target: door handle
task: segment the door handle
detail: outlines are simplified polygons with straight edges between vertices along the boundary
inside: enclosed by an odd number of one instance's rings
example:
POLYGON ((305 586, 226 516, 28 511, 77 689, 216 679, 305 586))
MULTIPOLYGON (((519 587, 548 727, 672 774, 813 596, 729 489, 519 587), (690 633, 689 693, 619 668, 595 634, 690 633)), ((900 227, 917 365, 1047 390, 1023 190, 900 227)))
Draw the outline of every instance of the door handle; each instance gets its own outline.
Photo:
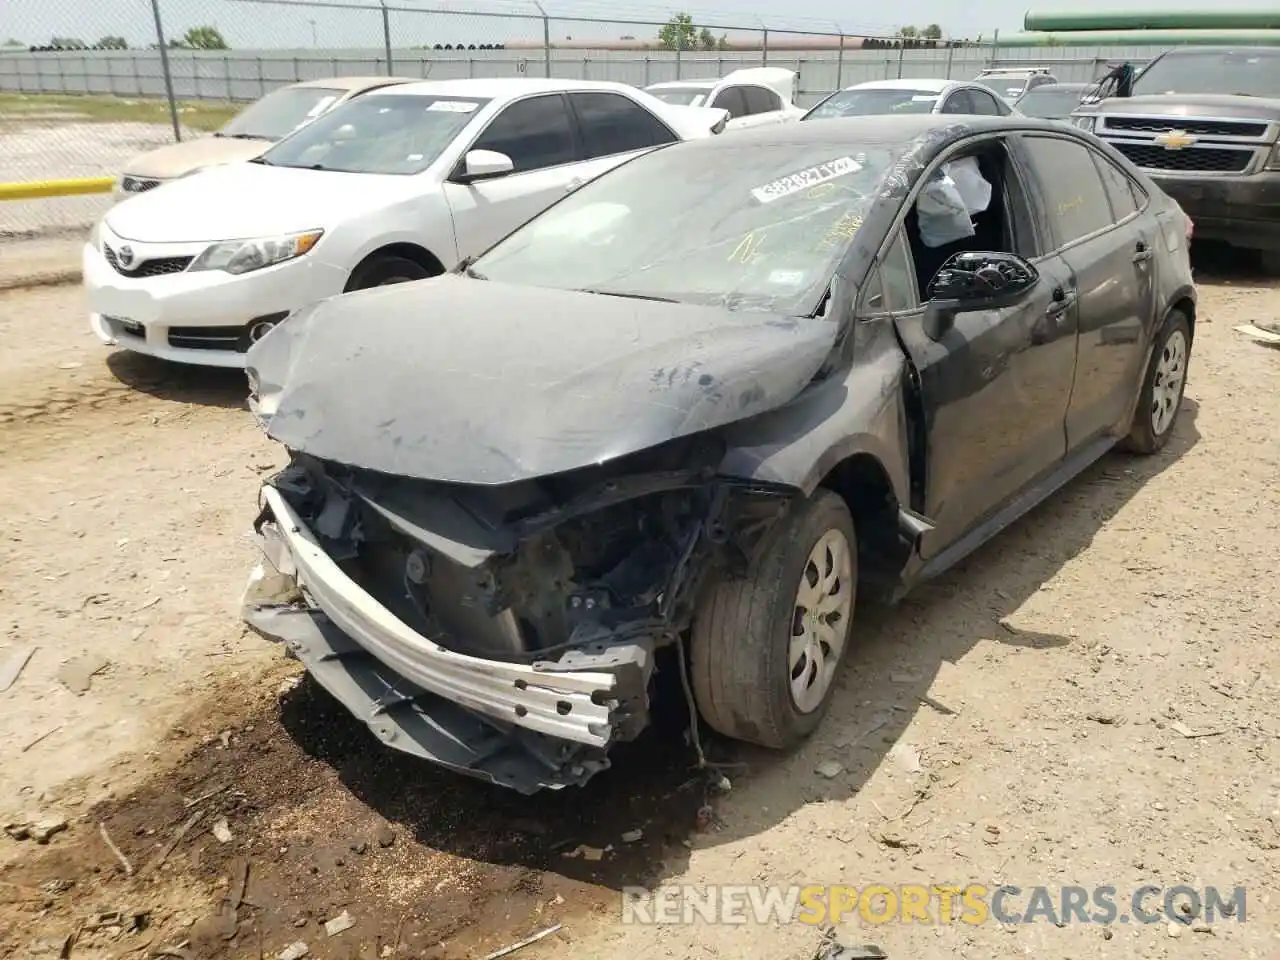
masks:
POLYGON ((1132 258, 1132 262, 1136 264, 1146 262, 1151 260, 1153 256, 1152 252, 1144 241, 1139 241, 1136 246, 1136 250, 1132 258))
POLYGON ((1045 316, 1051 318, 1059 317, 1073 306, 1077 297, 1075 291, 1067 291, 1060 287, 1053 290, 1053 300, 1045 311, 1045 316))

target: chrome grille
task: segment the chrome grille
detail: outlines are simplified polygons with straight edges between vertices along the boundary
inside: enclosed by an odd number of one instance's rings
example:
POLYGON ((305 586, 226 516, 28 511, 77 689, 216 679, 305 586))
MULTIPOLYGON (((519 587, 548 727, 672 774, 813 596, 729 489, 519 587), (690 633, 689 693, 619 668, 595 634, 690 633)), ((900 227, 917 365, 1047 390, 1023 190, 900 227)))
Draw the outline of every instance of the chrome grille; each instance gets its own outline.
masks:
POLYGON ((190 256, 182 257, 168 257, 144 260, 127 269, 123 267, 115 250, 104 244, 103 249, 104 257, 113 269, 125 276, 132 278, 147 278, 181 272, 187 268, 194 258, 190 256))
POLYGON ((1119 142, 1112 141, 1112 145, 1136 165, 1145 169, 1184 172, 1241 173, 1247 168, 1253 155, 1252 150, 1199 147, 1176 150, 1170 150, 1154 145, 1119 142))
POLYGON ((126 193, 141 193, 152 189, 159 185, 161 181, 159 179, 136 177, 126 175, 122 178, 121 185, 121 190, 126 193))
POLYGON ((1267 122, 1214 120, 1187 118, 1157 118, 1110 115, 1104 115, 1104 129, 1110 130, 1155 133, 1181 131, 1194 136, 1264 138, 1268 129, 1267 122))

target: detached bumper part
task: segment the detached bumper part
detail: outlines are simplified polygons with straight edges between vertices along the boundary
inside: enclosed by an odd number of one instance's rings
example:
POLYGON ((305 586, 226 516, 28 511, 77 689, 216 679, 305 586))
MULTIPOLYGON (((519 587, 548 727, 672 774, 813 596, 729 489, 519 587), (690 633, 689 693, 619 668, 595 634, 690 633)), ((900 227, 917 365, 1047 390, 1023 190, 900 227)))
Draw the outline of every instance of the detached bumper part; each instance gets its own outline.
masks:
POLYGON ((264 560, 252 574, 243 599, 243 617, 249 625, 268 638, 285 644, 316 680, 388 746, 458 771, 527 793, 579 784, 609 765, 605 751, 616 740, 629 739, 647 724, 647 687, 652 668, 652 645, 642 641, 592 645, 591 651, 565 650, 558 662, 517 663, 479 658, 449 650, 414 631, 343 572, 322 548, 279 492, 267 485, 262 493, 273 521, 262 525, 264 560))

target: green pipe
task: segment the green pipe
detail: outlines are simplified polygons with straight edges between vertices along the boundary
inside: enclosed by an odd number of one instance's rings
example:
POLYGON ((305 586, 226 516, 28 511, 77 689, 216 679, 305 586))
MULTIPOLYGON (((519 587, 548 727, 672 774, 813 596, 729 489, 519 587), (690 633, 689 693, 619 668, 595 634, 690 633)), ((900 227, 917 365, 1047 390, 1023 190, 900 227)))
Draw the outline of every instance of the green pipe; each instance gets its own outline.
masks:
POLYGON ((1280 29, 1280 7, 1270 10, 1210 10, 1099 11, 1091 12, 1078 11, 1027 12, 1024 18, 1024 30, 1029 31, 1066 32, 1097 30, 1194 29, 1223 30, 1280 29))
POLYGON ((1161 29, 1163 30, 1035 32, 1015 34, 1000 34, 999 48, 1020 46, 1063 47, 1122 46, 1144 46, 1163 47, 1184 45, 1261 46, 1280 45, 1280 30, 1189 30, 1161 29))

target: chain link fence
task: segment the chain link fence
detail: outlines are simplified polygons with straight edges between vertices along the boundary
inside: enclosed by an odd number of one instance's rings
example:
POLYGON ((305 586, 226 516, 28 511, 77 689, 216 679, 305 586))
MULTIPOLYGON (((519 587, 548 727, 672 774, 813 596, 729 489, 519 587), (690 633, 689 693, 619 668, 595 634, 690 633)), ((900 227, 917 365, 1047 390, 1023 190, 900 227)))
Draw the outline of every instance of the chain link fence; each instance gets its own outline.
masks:
MULTIPOLYGON (((429 79, 534 76, 616 81, 642 86, 661 81, 717 77, 738 68, 768 65, 797 71, 799 106, 810 105, 840 87, 868 80, 898 77, 973 78, 985 65, 1042 62, 1064 80, 1092 79, 1106 59, 1127 55, 1125 51, 1093 51, 999 47, 990 40, 902 39, 886 24, 876 30, 837 23, 769 18, 737 24, 722 16, 703 19, 653 8, 604 6, 603 0, 510 0, 484 8, 437 7, 411 0, 141 0, 86 9, 68 0, 7 0, 0 39, 0 180, 23 181, 119 175, 133 156, 163 145, 212 133, 249 103, 286 84, 337 76, 390 75, 429 79)), ((0 237, 82 228, 104 210, 110 198, 100 195, 0 203, 0 237)))

